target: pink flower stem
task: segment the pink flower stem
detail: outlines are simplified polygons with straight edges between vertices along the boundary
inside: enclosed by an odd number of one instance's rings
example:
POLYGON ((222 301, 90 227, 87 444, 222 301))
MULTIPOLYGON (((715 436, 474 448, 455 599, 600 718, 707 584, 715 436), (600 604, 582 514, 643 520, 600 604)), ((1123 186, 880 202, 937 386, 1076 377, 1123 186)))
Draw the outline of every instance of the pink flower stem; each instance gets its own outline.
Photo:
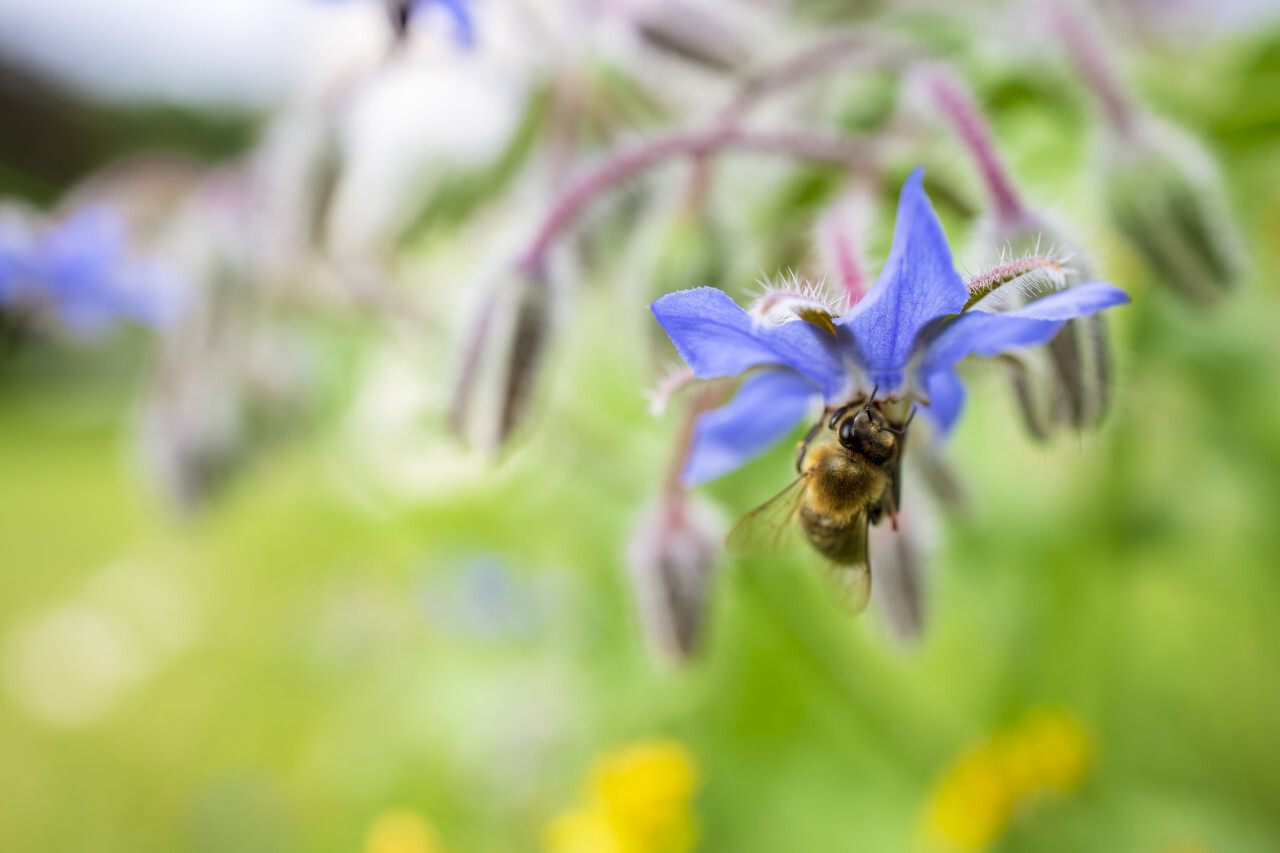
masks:
POLYGON ((1060 38, 1082 78, 1099 102, 1107 120, 1118 133, 1127 134, 1134 128, 1137 109, 1132 98, 1104 55, 1102 47, 1089 26, 1080 15, 1060 3, 1050 9, 1050 25, 1060 38))
MULTIPOLYGON (((886 34, 868 30, 843 32, 808 47, 747 77, 736 94, 718 114, 718 119, 724 124, 735 124, 743 118, 761 101, 768 96, 800 84, 822 73, 843 65, 865 64, 874 67, 900 67, 917 54, 911 47, 890 41, 886 34)), ((691 197, 697 202, 709 184, 710 159, 704 156, 695 159, 691 197)))
POLYGON ((929 94, 960 141, 969 152, 979 171, 991 201, 997 221, 1006 225, 1016 225, 1029 217, 1000 158, 987 124, 969 94, 954 77, 935 67, 926 67, 918 70, 929 94))
POLYGON ((699 416, 723 403, 727 396, 728 385, 721 381, 713 381, 705 384, 690 401, 682 414, 680 425, 664 476, 663 490, 669 506, 673 506, 678 510, 683 507, 683 501, 687 490, 682 483, 682 473, 693 443, 695 425, 699 416))
POLYGON ((863 299, 872 285, 860 260, 860 243, 865 237, 867 223, 874 205, 874 178, 869 174, 854 179, 844 198, 831 206, 826 214, 819 221, 820 236, 830 248, 831 261, 839 278, 848 308, 852 308, 863 299))
POLYGON ((791 87, 832 69, 844 65, 865 64, 872 67, 898 68, 919 55, 918 51, 909 45, 892 41, 888 34, 868 30, 844 32, 807 47, 794 55, 747 77, 738 92, 721 113, 721 120, 740 118, 766 96, 791 87))
POLYGON ((709 156, 728 148, 825 162, 852 168, 875 158, 877 149, 868 143, 845 136, 800 131, 788 132, 768 132, 752 131, 722 124, 716 124, 709 127, 650 140, 610 156, 573 181, 555 202, 544 218, 516 265, 519 271, 541 279, 549 248, 559 236, 582 212, 596 198, 644 171, 673 159, 692 156, 709 156))

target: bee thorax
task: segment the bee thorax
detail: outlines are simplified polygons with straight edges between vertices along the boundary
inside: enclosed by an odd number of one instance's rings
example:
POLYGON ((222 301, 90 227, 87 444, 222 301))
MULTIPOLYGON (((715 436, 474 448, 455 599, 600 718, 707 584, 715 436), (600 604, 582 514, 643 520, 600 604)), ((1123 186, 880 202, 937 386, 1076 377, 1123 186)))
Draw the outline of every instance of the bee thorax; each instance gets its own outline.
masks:
POLYGON ((847 523, 848 519, 881 500, 888 481, 880 467, 859 454, 842 452, 831 448, 821 448, 821 452, 814 455, 813 463, 808 470, 810 482, 806 504, 817 514, 834 517, 847 523))

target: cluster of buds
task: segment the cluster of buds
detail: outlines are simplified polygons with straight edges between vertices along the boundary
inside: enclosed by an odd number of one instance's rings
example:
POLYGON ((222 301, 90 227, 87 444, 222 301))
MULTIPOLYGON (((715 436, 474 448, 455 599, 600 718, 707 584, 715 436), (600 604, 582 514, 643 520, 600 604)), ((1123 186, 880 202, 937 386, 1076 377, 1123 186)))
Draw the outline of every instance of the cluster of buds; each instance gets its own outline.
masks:
POLYGON ((1100 108, 1102 141, 1099 173, 1113 223, 1145 260, 1160 282, 1188 300, 1202 305, 1217 302, 1233 289, 1244 274, 1245 264, 1242 242, 1231 217, 1225 191, 1214 160, 1199 140, 1170 122, 1157 118, 1137 103, 1108 62, 1096 30, 1083 18, 1059 6, 1051 18, 1084 83, 1100 108))
MULTIPOLYGON (((981 222, 975 242, 979 254, 997 250, 991 270, 968 281, 973 301, 1013 308, 1053 291, 1064 289, 1098 278, 1085 254, 1041 213, 1028 207, 1006 171, 985 122, 960 80, 938 65, 918 67, 914 77, 971 156, 988 198, 988 213, 981 222)), ((1107 412, 1112 376, 1109 338, 1106 321, 1099 315, 1070 320, 1047 345, 1007 353, 1003 358, 1009 368, 1015 396, 1030 434, 1045 440, 1059 427, 1085 428, 1097 425, 1107 412)))

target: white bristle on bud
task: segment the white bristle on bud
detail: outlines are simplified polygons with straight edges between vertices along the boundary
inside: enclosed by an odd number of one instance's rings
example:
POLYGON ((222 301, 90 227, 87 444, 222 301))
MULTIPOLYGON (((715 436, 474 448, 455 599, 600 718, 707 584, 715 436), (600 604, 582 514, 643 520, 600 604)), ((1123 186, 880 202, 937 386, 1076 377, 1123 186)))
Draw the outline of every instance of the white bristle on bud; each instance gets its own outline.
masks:
POLYGON ((843 296, 833 293, 824 281, 815 283, 804 280, 792 273, 789 278, 778 283, 761 282, 762 291, 746 310, 758 324, 780 325, 796 321, 808 322, 834 333, 834 328, 831 321, 845 312, 847 303, 843 296))

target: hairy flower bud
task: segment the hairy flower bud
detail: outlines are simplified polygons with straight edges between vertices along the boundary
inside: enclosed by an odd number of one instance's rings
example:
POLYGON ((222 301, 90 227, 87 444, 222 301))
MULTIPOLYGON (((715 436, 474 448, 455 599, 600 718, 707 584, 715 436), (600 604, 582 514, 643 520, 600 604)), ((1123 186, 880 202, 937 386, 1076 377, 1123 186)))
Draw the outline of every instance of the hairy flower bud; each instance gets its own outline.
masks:
MULTIPOLYGON (((1011 355, 1005 359, 1011 368, 1015 394, 1028 429, 1037 439, 1048 439, 1059 424, 1080 428, 1096 426, 1105 415, 1110 396, 1111 366, 1107 327, 1103 318, 1096 315, 1070 319, 1048 343, 1032 352, 1011 355)), ((1065 289, 1097 278, 1088 259, 1055 229, 1029 213, 1020 221, 997 225, 995 233, 983 238, 989 243, 1006 246, 1006 257, 985 273, 970 280, 971 305, 998 310, 1016 308, 1051 291, 1065 289)))
POLYGON ((315 364, 301 338, 251 315, 247 306, 224 304, 239 297, 224 290, 214 297, 222 304, 199 306, 182 326, 166 337, 147 398, 141 411, 139 440, 142 458, 168 500, 181 512, 195 512, 210 502, 262 449, 298 431, 313 410, 317 383, 315 364))
POLYGON ((512 270, 497 281, 485 298, 465 338, 449 414, 451 428, 457 436, 482 449, 493 451, 502 447, 527 416, 534 386, 540 374, 555 314, 555 288, 543 270, 512 270))
POLYGON ((690 0, 660 0, 624 5, 639 35, 651 46, 710 69, 725 71, 742 66, 751 56, 750 47, 744 37, 740 19, 742 11, 735 9, 733 14, 717 13, 715 6, 690 0))
POLYGON ((926 545, 918 516, 922 510, 914 508, 909 512, 898 512, 896 528, 888 523, 872 526, 869 531, 871 552, 874 563, 875 581, 872 587, 874 599, 892 633, 899 641, 910 642, 918 639, 923 632, 926 618, 926 545))
POLYGON ((1159 279, 1187 299, 1202 303, 1213 302, 1235 287, 1243 273, 1245 262, 1239 235, 1229 215, 1225 194, 1214 160, 1197 141, 1179 129, 1146 116, 1127 133, 1112 132, 1107 139, 1101 170, 1109 211, 1117 227, 1144 258, 1159 279))
POLYGON ((709 506, 678 490, 668 490, 660 500, 645 512, 634 529, 626 552, 626 561, 633 592, 644 631, 651 647, 664 658, 681 661, 693 654, 700 636, 712 572, 721 553, 723 526, 717 513, 709 506))

